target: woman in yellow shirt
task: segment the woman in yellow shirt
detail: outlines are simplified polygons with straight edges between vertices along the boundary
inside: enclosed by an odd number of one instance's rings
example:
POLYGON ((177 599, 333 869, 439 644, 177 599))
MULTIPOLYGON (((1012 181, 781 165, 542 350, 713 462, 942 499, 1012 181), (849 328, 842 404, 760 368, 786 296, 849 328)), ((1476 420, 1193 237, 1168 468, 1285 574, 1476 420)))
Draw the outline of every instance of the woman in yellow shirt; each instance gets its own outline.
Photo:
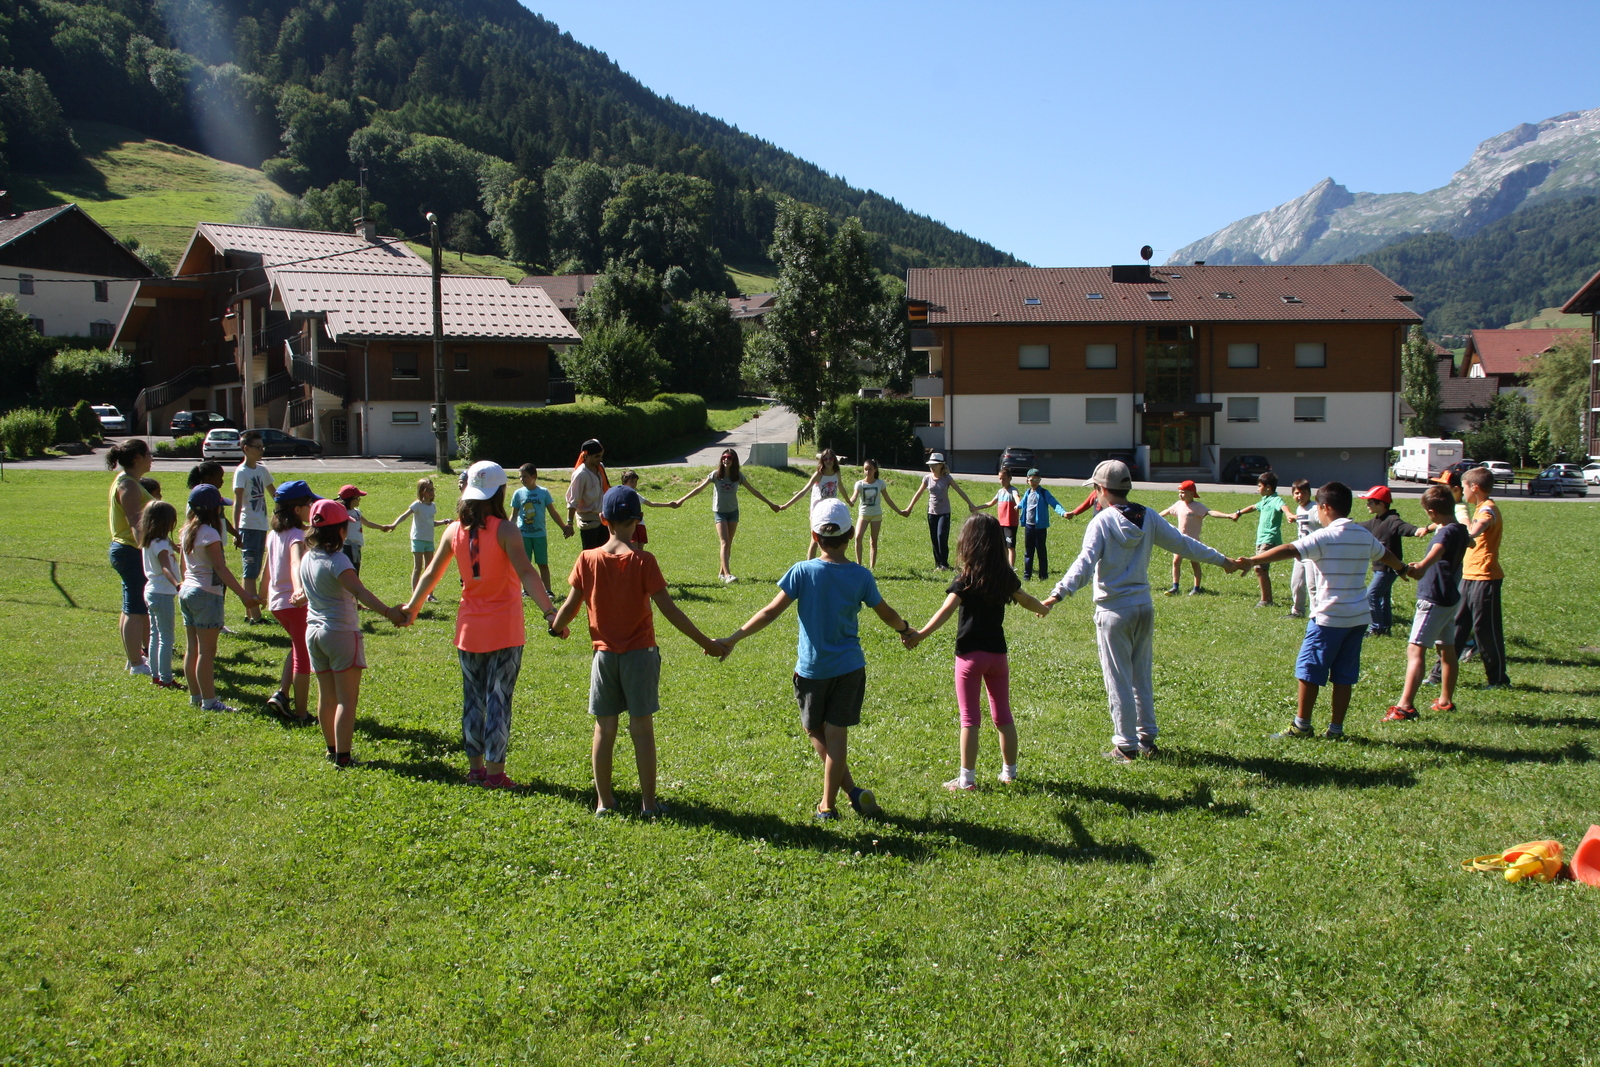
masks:
POLYGON ((131 437, 122 444, 113 446, 107 451, 106 468, 119 470, 109 492, 110 562, 122 581, 123 595, 119 627, 129 674, 150 675, 144 652, 149 636, 149 622, 142 554, 136 536, 144 507, 153 498, 139 481, 151 469, 153 458, 145 440, 131 437))

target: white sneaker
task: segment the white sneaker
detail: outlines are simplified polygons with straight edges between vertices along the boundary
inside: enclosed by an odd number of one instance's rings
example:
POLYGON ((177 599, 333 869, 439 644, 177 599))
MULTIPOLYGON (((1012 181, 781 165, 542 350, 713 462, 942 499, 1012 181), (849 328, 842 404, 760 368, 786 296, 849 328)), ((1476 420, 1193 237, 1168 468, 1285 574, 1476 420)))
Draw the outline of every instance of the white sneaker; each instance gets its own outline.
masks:
POLYGON ((975 781, 959 777, 943 783, 943 788, 948 791, 954 792, 973 791, 977 788, 975 781))
POLYGON ((239 708, 225 704, 221 699, 212 699, 211 701, 202 703, 202 710, 217 712, 237 712, 239 708))
POLYGON ((1000 783, 1005 784, 1013 784, 1017 779, 1017 775, 1009 770, 1002 769, 997 778, 1000 783))
POLYGON ((128 672, 130 675, 149 676, 153 673, 147 662, 128 667, 128 672))
POLYGON ((737 576, 730 574, 723 576, 724 584, 731 584, 737 582, 738 580, 737 576))

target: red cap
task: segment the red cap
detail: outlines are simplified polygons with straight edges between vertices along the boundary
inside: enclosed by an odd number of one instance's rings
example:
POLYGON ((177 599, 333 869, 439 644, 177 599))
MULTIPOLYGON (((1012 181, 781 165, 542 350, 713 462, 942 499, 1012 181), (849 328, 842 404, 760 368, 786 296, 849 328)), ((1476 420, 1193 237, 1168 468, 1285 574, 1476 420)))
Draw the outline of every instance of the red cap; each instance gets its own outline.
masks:
POLYGON ((347 484, 338 491, 337 497, 341 499, 346 499, 368 495, 365 491, 361 490, 355 486, 347 484))
POLYGON ((1185 490, 1194 491, 1198 490, 1196 484, 1193 480, 1185 480, 1179 483, 1179 487, 1180 491, 1185 490))
POLYGON ((315 528, 319 528, 344 524, 349 521, 349 515, 344 505, 335 500, 322 499, 313 504, 310 515, 311 525, 315 528))
POLYGON ((1387 504, 1392 502, 1392 495, 1390 490, 1387 486, 1381 485, 1371 487, 1368 492, 1362 494, 1358 494, 1361 499, 1377 500, 1387 504))

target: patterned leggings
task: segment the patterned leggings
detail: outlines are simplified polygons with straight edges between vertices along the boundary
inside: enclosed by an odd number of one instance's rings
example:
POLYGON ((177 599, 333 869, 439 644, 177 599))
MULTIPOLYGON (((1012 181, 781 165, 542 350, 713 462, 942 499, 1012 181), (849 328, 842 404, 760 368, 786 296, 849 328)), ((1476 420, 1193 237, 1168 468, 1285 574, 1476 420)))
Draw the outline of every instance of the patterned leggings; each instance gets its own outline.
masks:
POLYGON ((513 693, 520 670, 524 646, 514 646, 487 652, 478 653, 457 650, 462 670, 463 694, 462 730, 464 747, 469 758, 480 758, 490 763, 504 764, 510 729, 513 693))

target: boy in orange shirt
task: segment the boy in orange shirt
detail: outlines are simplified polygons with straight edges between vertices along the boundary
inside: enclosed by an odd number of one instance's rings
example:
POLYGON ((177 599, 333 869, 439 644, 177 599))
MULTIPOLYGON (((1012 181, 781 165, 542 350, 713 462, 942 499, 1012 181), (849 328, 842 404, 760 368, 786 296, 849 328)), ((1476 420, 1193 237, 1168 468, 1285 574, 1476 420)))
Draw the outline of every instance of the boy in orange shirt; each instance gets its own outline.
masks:
POLYGON ((656 796, 657 773, 653 715, 659 706, 660 653, 656 645, 651 606, 652 601, 675 627, 702 647, 706 654, 723 659, 729 650, 700 631, 671 599, 655 557, 632 542, 633 532, 642 515, 642 500, 634 489, 618 485, 605 492, 599 514, 610 535, 602 546, 581 552, 569 577, 570 593, 548 628, 556 636, 575 618, 580 605, 587 605, 590 635, 595 652, 591 670, 590 711, 595 719, 591 756, 597 796, 596 816, 609 816, 616 810, 612 786, 613 755, 621 711, 627 711, 641 789, 641 814, 652 818, 666 813, 656 796))
POLYGON ((1462 594, 1456 616, 1454 642, 1458 657, 1471 638, 1476 637, 1477 656, 1483 663, 1487 678, 1487 688, 1509 688, 1511 683, 1507 674, 1502 617, 1501 587, 1504 575, 1498 557, 1503 531, 1503 520, 1496 504, 1490 497, 1494 484, 1493 472, 1481 467, 1466 471, 1462 476, 1463 497, 1472 515, 1467 530, 1472 541, 1464 556, 1462 566, 1462 594))

